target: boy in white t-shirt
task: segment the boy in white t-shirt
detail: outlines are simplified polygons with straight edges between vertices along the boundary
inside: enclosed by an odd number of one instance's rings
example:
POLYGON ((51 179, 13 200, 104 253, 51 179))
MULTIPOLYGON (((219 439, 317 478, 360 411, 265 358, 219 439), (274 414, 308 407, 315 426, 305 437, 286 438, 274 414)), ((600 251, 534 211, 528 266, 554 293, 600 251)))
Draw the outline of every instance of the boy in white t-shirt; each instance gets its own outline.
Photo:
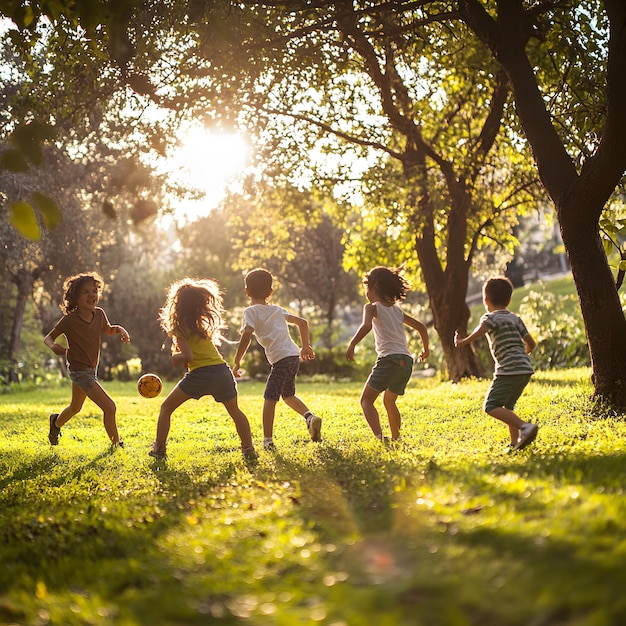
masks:
POLYGON ((271 367, 264 394, 263 419, 264 442, 263 448, 274 451, 273 434, 273 425, 276 406, 280 398, 292 409, 304 417, 312 440, 317 442, 321 441, 321 418, 311 412, 296 394, 295 381, 299 368, 299 359, 310 360, 316 357, 309 341, 309 328, 307 320, 292 314, 280 306, 267 303, 273 292, 271 272, 258 268, 248 272, 245 278, 245 291, 252 304, 244 310, 241 328, 241 334, 234 361, 233 370, 236 377, 240 375, 241 362, 250 344, 253 334, 264 350, 271 367), (300 333, 302 348, 298 347, 289 334, 288 324, 296 324, 300 333))
POLYGON ((408 326, 419 332, 424 347, 418 358, 422 361, 429 356, 429 340, 426 326, 421 322, 404 313, 395 303, 405 298, 408 291, 408 283, 402 275, 401 268, 389 268, 380 266, 371 270, 363 280, 368 301, 363 310, 363 322, 357 330, 346 351, 346 359, 353 362, 356 345, 373 329, 374 331, 377 359, 360 397, 360 403, 365 417, 375 436, 383 442, 387 440, 383 435, 378 412, 375 403, 379 395, 383 393, 383 402, 387 415, 390 428, 392 442, 400 439, 401 415, 396 403, 398 395, 403 395, 412 372, 413 358, 408 348, 404 326, 408 326))

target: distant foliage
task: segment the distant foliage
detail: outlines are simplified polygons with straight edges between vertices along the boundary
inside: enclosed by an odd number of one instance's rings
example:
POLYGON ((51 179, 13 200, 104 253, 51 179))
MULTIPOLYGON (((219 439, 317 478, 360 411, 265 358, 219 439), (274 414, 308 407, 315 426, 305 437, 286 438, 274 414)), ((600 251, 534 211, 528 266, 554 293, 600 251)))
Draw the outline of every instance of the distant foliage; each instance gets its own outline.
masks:
POLYGON ((530 291, 520 304, 519 313, 537 344, 532 356, 534 366, 538 369, 546 369, 562 367, 588 366, 590 362, 589 353, 583 322, 577 298, 572 294, 564 295, 551 293, 542 285, 539 289, 530 291))

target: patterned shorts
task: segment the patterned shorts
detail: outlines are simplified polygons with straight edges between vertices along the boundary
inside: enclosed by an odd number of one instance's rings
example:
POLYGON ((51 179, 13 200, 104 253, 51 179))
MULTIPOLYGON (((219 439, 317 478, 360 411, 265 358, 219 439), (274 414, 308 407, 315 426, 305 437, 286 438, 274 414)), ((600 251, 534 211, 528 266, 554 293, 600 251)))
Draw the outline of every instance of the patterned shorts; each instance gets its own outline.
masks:
POLYGON ((290 397, 295 395, 296 388, 295 381, 300 365, 300 356, 285 357, 272 365, 267 381, 264 395, 264 399, 277 402, 279 401, 280 397, 290 397))

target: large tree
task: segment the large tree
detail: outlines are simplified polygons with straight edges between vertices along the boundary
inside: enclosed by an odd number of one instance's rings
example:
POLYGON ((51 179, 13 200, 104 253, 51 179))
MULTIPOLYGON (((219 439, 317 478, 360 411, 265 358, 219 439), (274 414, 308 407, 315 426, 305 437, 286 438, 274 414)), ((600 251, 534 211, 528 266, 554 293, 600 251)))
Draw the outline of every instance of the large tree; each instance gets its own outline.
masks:
POLYGON ((613 276, 601 240, 599 223, 604 208, 626 172, 626 3, 621 0, 605 0, 601 2, 538 2, 528 6, 520 0, 501 0, 494 4, 475 0, 460 0, 458 4, 460 16, 492 52, 506 72, 514 92, 516 110, 533 153, 542 182, 554 203, 577 290, 589 345, 596 396, 619 406, 626 407, 626 322, 613 276), (605 47, 596 45, 606 32, 609 36, 605 47), (535 34, 531 44, 529 33, 535 34))
MULTIPOLYGON (((349 244, 359 248, 357 269, 367 269, 365 261, 380 262, 384 255, 393 264, 405 263, 423 277, 451 378, 456 379, 482 372, 472 350, 456 350, 452 342, 455 329, 467 330, 469 310, 465 303, 469 272, 476 250, 494 241, 511 244, 511 228, 520 213, 531 207, 533 178, 523 166, 523 147, 499 131, 508 113, 509 84, 506 75, 461 25, 453 28, 417 14, 418 3, 370 3, 290 2, 288 11, 282 4, 255 2, 206 4, 181 19, 180 77, 160 93, 163 106, 179 107, 183 101, 190 111, 205 112, 224 121, 237 117, 258 140, 260 169, 274 180, 301 186, 326 185, 353 195, 358 190, 367 201, 363 211, 378 218, 373 230, 367 231, 368 219, 351 225, 349 244)), ((174 10, 185 12, 186 6, 176 3, 174 10)))
MULTIPOLYGON (((154 4, 142 7, 133 31, 142 45, 136 58, 124 58, 122 67, 140 77, 145 69, 169 68, 168 80, 143 91, 173 109, 187 108, 230 121, 246 110, 257 134, 275 148, 274 170, 306 171, 299 152, 280 150, 287 144, 304 144, 309 137, 337 136, 358 146, 381 150, 398 161, 410 192, 402 203, 416 208, 415 219, 405 219, 403 225, 416 233, 415 247, 425 268, 427 252, 437 275, 450 280, 428 290, 433 302, 448 292, 464 292, 463 276, 442 252, 441 241, 447 243, 447 251, 463 249, 465 263, 471 259, 471 250, 495 223, 489 212, 473 214, 476 196, 484 187, 485 155, 495 125, 485 123, 508 113, 506 99, 501 106, 504 88, 512 87, 516 111, 536 162, 541 181, 554 202, 578 290, 591 353, 596 394, 620 405, 626 401, 626 326, 614 282, 600 240, 598 222, 604 206, 624 173, 626 122, 624 69, 626 53, 624 24, 626 8, 622 0, 588 1, 558 0, 527 2, 520 0, 397 1, 387 2, 247 2, 172 3, 166 12, 154 11, 154 4), (440 66, 449 71, 456 65, 467 69, 466 101, 448 97, 463 92, 463 83, 442 81, 430 92, 432 112, 449 121, 439 133, 424 134, 426 119, 414 116, 425 111, 416 107, 424 85, 432 85, 440 66), (464 136, 456 135, 457 143, 444 141, 440 135, 468 116, 467 102, 478 103, 464 136), (449 235, 431 242, 425 236, 431 228, 429 215, 441 216, 449 235), (359 127, 346 122, 346 116, 323 118, 321 112, 369 113, 359 127), (441 189, 419 175, 436 170, 450 193, 449 201, 442 201, 441 189), (473 164, 465 157, 459 170, 455 150, 462 148, 481 157, 473 164), (503 69, 503 74, 480 57, 477 39, 503 69), (289 119, 281 136, 271 132, 273 122, 282 117, 289 119), (469 218, 460 229, 452 228, 455 213, 469 218), (478 37, 474 40, 462 31, 462 22, 478 37), (298 123, 302 121, 318 133, 309 134, 298 123), (142 33, 136 24, 150 25, 142 33), (475 50, 474 65, 467 52, 475 50)), ((453 325, 461 325, 466 314, 462 306, 452 313, 459 321, 440 328, 444 350, 453 325)), ((501 204, 489 203, 504 208, 511 205, 500 189, 501 204)), ((337 148, 329 141, 321 147, 330 153, 337 148)), ((514 131, 509 136, 513 148, 519 144, 514 131)), ((131 23, 126 13, 120 23, 131 23)))
POLYGON ((626 404, 626 324, 599 234, 599 217, 624 173, 626 162, 626 84, 623 78, 626 68, 625 3, 620 0, 578 2, 563 0, 529 3, 518 0, 438 2, 423 0, 419 2, 294 2, 289 5, 253 1, 229 5, 211 5, 193 28, 198 35, 197 46, 188 48, 196 70, 210 65, 218 79, 203 75, 209 94, 224 106, 235 101, 251 108, 265 133, 276 115, 288 117, 294 144, 308 138, 295 122, 302 120, 328 137, 331 133, 358 145, 375 147, 400 160, 416 211, 405 225, 416 232, 415 246, 423 271, 436 277, 428 291, 445 351, 454 326, 463 326, 464 306, 451 294, 464 294, 471 247, 493 221, 494 205, 485 214, 482 228, 471 231, 472 220, 481 221, 475 210, 475 198, 484 188, 485 152, 495 140, 506 105, 506 88, 513 88, 516 112, 533 154, 542 183, 553 200, 578 291, 589 343, 596 395, 618 404, 626 404), (430 135, 425 132, 436 108, 430 108, 430 119, 418 105, 423 83, 429 85, 431 102, 442 102, 438 116, 447 123, 430 135), (456 28, 463 21, 504 70, 504 76, 481 57, 471 38, 456 28), (461 64, 465 71, 465 100, 453 97, 464 91, 447 79, 461 64), (464 135, 445 136, 447 131, 469 115, 473 122, 464 135), (437 170, 446 187, 435 185, 421 173, 437 170), (431 232, 439 233, 442 225, 446 228, 446 253, 431 232), (432 86, 440 67, 447 70, 435 90, 432 86), (364 103, 369 118, 354 126, 364 103), (458 251, 463 250, 462 262, 452 262, 458 251), (477 109, 464 108, 468 102, 481 104, 477 109), (450 193, 442 203, 441 188, 450 193), (441 224, 430 216, 443 214, 441 224), (446 310, 446 324, 437 309, 446 310), (365 92, 365 100, 355 98, 365 92))

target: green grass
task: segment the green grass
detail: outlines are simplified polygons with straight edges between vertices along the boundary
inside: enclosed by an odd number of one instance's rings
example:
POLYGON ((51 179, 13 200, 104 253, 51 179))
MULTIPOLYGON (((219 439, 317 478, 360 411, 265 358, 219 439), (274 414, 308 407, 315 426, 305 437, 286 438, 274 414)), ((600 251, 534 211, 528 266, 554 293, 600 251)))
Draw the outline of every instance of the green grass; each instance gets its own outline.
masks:
MULTIPOLYGON (((481 403, 488 381, 470 381, 455 385, 434 380, 415 380, 400 402, 404 419, 402 445, 385 449, 374 440, 361 415, 358 400, 360 384, 299 384, 299 395, 324 419, 322 444, 310 443, 302 420, 280 407, 275 424, 276 454, 261 452, 257 465, 244 464, 232 424, 222 407, 209 399, 189 403, 174 414, 166 463, 147 457, 160 400, 141 400, 130 383, 105 385, 118 403, 118 423, 127 448, 110 453, 99 413, 91 403, 65 427, 58 448, 47 445, 47 414, 67 403, 68 387, 0 395, 0 623, 84 625, 291 624, 466 626, 550 625, 605 626, 626 623, 626 501, 623 496, 626 430, 623 416, 600 417, 592 411, 587 369, 537 373, 518 405, 520 415, 535 419, 542 425, 537 442, 521 453, 505 455, 506 427, 482 414, 481 403)), ((261 383, 240 384, 241 406, 249 415, 257 442, 260 438, 261 383)))

